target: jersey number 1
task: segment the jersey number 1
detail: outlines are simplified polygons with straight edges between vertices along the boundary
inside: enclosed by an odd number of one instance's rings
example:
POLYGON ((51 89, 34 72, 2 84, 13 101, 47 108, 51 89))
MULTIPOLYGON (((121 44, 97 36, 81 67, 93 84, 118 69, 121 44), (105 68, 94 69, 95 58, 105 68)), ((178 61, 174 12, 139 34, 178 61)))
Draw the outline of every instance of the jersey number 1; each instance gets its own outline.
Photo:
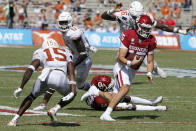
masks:
POLYGON ((62 53, 58 52, 60 51, 65 52, 65 50, 64 49, 56 48, 51 48, 53 49, 53 53, 52 54, 49 48, 45 49, 44 51, 46 54, 48 58, 47 57, 46 61, 54 61, 54 59, 58 61, 66 61, 66 55, 62 53), (62 58, 58 57, 55 57, 53 56, 54 54, 62 56, 62 58))

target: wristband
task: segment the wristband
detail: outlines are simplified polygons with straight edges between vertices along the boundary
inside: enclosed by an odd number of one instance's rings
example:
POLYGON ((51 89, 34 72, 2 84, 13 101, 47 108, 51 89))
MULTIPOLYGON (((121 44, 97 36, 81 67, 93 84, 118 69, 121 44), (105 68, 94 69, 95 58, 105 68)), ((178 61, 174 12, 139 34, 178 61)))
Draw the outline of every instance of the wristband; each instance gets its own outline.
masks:
POLYGON ((129 60, 127 60, 127 64, 126 62, 127 66, 131 67, 129 66, 131 66, 131 61, 129 60))
POLYGON ((29 65, 28 68, 33 70, 33 73, 35 71, 35 67, 33 65, 29 65))
POLYGON ((67 83, 71 84, 76 85, 76 81, 70 81, 67 83))

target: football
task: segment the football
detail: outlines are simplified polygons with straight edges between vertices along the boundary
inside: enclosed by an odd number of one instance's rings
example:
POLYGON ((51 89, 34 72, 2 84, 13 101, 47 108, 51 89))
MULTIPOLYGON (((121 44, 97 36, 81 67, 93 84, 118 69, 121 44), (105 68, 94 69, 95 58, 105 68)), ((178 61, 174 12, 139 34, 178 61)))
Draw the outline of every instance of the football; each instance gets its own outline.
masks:
POLYGON ((141 56, 140 56, 136 54, 128 54, 125 58, 128 60, 132 61, 136 55, 136 59, 139 60, 141 56))

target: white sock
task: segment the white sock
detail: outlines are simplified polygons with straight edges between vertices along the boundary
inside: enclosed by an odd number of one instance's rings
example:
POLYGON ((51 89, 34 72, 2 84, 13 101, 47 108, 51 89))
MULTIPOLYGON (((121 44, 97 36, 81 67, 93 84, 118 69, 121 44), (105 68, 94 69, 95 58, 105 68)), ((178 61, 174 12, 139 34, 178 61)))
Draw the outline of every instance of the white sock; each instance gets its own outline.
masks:
POLYGON ((111 107, 107 107, 106 111, 104 112, 109 115, 110 115, 113 110, 111 107))
POLYGON ((130 102, 133 104, 140 104, 151 105, 153 103, 149 100, 145 99, 133 96, 130 96, 131 98, 130 102))
POLYGON ((12 120, 18 120, 20 117, 20 115, 16 114, 12 120))
POLYGON ((55 114, 59 109, 60 111, 61 107, 58 103, 54 108, 55 114))
POLYGON ((136 111, 152 111, 156 110, 156 107, 154 106, 150 106, 140 105, 136 105, 136 111))

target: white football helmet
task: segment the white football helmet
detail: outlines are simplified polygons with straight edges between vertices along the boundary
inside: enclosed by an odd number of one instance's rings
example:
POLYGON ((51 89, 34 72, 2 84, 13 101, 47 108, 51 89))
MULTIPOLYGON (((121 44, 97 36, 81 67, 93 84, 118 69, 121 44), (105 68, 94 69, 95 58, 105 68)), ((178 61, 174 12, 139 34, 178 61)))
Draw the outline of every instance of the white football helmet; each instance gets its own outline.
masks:
POLYGON ((141 15, 144 11, 144 8, 142 4, 138 1, 133 1, 130 5, 128 10, 130 15, 133 16, 137 17, 137 16, 141 15))
POLYGON ((59 48, 59 44, 53 39, 49 38, 45 40, 42 45, 42 49, 51 48, 49 47, 55 48, 59 48))
POLYGON ((71 14, 68 12, 62 12, 59 16, 57 21, 57 25, 60 31, 65 32, 69 30, 69 28, 73 26, 73 20, 71 14))

